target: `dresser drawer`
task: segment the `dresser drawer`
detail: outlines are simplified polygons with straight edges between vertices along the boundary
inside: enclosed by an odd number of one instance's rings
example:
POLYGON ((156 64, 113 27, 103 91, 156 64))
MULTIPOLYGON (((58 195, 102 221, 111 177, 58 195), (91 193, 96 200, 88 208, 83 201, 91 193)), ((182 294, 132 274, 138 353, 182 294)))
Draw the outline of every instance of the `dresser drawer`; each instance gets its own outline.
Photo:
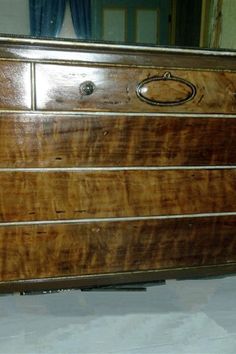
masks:
POLYGON ((129 116, 125 114, 119 115, 66 114, 34 113, 25 114, 19 113, 1 113, 0 118, 0 168, 30 168, 85 167, 154 166, 158 167, 177 166, 236 165, 236 119, 197 116, 199 117, 173 116, 167 115, 152 117, 143 115, 139 116, 135 115, 129 116))
POLYGON ((50 225, 27 225, 4 227, 0 227, 0 252, 1 256, 0 269, 0 281, 22 280, 63 276, 70 276, 148 270, 157 269, 157 270, 174 268, 236 263, 235 215, 226 217, 218 217, 180 218, 160 220, 142 220, 107 222, 98 222, 50 225))
POLYGON ((0 61, 0 109, 31 109, 31 75, 30 64, 24 63, 4 61, 0 61))
POLYGON ((0 172, 0 195, 3 202, 0 207, 0 221, 5 222, 46 220, 61 220, 91 218, 122 217, 140 217, 144 216, 213 213, 235 212, 236 208, 236 169, 216 169, 202 170, 189 169, 187 170, 122 170, 114 171, 110 170, 65 172, 66 171, 19 171, 15 172, 9 171, 0 172))
POLYGON ((96 67, 42 64, 36 64, 36 107, 40 110, 49 110, 72 111, 76 110, 97 111, 158 112, 229 113, 236 113, 236 73, 205 71, 161 69, 147 69, 128 67, 96 67))

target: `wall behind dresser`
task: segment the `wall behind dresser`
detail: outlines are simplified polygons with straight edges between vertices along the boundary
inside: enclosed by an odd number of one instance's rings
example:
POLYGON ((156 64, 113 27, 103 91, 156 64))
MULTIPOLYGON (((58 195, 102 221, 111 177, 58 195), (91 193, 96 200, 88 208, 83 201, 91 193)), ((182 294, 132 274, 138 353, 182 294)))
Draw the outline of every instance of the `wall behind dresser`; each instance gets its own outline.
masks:
MULTIPOLYGON (((0 0, 0 33, 7 34, 28 35, 30 34, 29 21, 29 0, 0 0)), ((222 0, 222 10, 220 14, 221 20, 221 33, 219 41, 219 47, 222 48, 236 49, 236 38, 235 34, 236 26, 235 27, 236 19, 236 0, 222 0)), ((67 2, 64 20, 60 35, 63 38, 76 38, 72 23, 69 2, 67 2)), ((210 34, 212 31, 212 27, 218 16, 213 10, 210 21, 210 34)), ((216 7, 218 0, 212 0, 212 4, 213 8, 216 7)))
POLYGON ((0 0, 0 33, 7 34, 29 35, 30 31, 29 26, 29 11, 28 0, 0 0))

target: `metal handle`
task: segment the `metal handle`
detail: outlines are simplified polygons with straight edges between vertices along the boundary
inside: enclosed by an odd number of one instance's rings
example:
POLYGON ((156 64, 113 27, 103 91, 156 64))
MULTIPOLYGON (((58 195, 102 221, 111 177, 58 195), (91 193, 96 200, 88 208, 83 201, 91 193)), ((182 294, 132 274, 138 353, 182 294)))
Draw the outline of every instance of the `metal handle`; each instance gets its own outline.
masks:
POLYGON ((169 72, 165 72, 162 76, 155 76, 147 78, 142 81, 137 85, 136 89, 136 93, 139 99, 147 103, 152 105, 165 106, 174 106, 182 104, 187 102, 191 100, 195 97, 196 93, 196 88, 193 84, 186 80, 182 78, 174 76, 169 72), (149 98, 145 94, 148 90, 148 84, 153 82, 157 82, 157 84, 161 85, 161 82, 167 82, 165 81, 170 81, 170 90, 169 94, 171 97, 171 82, 177 82, 184 86, 186 86, 189 90, 189 91, 183 98, 174 100, 162 100, 154 99, 153 97, 149 98))
POLYGON ((95 89, 95 84, 91 81, 86 81, 82 83, 81 83, 79 87, 80 93, 83 96, 87 96, 93 94, 93 93, 95 89))

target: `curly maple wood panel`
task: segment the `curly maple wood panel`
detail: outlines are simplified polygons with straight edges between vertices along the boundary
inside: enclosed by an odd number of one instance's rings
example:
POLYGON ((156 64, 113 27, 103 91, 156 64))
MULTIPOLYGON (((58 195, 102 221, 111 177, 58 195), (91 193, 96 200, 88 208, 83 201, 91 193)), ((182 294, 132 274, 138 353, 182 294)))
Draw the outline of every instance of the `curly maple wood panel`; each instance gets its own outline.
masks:
POLYGON ((21 109, 19 110, 27 109, 31 109, 31 69, 29 63, 24 63, 4 61, 0 61, 0 109, 21 109))
MULTIPOLYGON (((158 68, 154 69, 150 69, 111 67, 94 67, 72 66, 48 64, 36 64, 35 72, 36 74, 36 109, 49 110, 71 111, 75 110, 108 111, 144 112, 176 112, 217 113, 236 113, 236 73, 182 70, 173 70, 170 68, 166 70, 158 68), (197 92, 195 97, 191 100, 183 104, 174 106, 153 106, 141 101, 136 94, 136 88, 139 83, 145 79, 157 75, 162 77, 167 70, 172 75, 188 81, 196 87, 197 92), (91 95, 83 96, 80 91, 80 85, 86 81, 90 81, 94 83, 95 89, 91 95)), ((156 100, 160 99, 170 101, 180 100, 188 94, 188 88, 180 83, 162 80, 162 82, 155 82, 151 85, 146 87, 145 95, 156 100)))
POLYGON ((59 116, 38 114, 1 114, 0 119, 0 167, 60 167, 103 166, 167 166, 236 165, 236 119, 216 118, 163 117, 128 116, 85 116, 79 115, 59 116))
POLYGON ((106 222, 86 223, 70 225, 45 225, 6 227, 0 227, 0 280, 5 281, 9 280, 79 275, 157 269, 223 264, 236 261, 236 239, 235 230, 236 216, 231 217, 189 218, 183 219, 134 221, 124 222, 106 222))
POLYGON ((0 172, 0 178, 0 221, 7 221, 48 220, 108 217, 137 216, 204 213, 225 212, 236 212, 236 170, 186 170, 152 171, 148 170, 128 171, 99 171, 89 172, 85 171, 75 172, 0 172))

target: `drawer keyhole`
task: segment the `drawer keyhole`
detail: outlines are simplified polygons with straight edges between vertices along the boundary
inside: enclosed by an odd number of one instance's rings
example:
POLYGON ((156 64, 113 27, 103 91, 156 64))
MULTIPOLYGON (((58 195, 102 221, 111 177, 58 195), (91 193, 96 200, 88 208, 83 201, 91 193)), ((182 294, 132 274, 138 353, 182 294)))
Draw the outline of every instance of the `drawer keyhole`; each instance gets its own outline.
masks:
POLYGON ((95 86, 93 82, 91 81, 86 81, 82 83, 81 83, 79 87, 80 92, 82 96, 87 96, 91 95, 94 91, 95 90, 95 86))

